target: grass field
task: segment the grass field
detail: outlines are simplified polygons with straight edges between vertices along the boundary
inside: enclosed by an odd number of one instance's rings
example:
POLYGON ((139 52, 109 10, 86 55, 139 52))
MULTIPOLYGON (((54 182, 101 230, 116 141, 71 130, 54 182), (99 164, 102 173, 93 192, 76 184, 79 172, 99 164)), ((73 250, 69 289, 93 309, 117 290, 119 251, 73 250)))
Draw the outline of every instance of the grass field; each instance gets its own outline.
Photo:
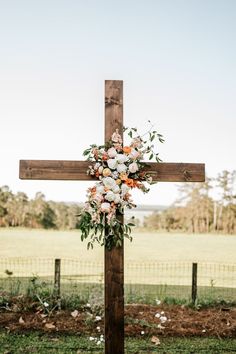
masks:
MULTIPOLYGON (((235 262, 236 242, 236 236, 218 235, 192 235, 180 234, 158 233, 149 233, 142 232, 133 234, 133 242, 126 242, 125 249, 125 260, 135 262, 157 262, 168 261, 213 262, 226 263, 235 262)), ((17 229, 6 229, 2 228, 0 231, 0 258, 15 257, 69 258, 77 258, 83 261, 88 261, 101 262, 103 259, 103 247, 96 246, 93 250, 87 251, 86 244, 80 241, 80 235, 79 231, 55 231, 39 230, 17 229)))
MULTIPOLYGON (((227 300, 235 299, 236 285, 236 266, 235 262, 236 236, 193 235, 148 233, 135 233, 133 243, 126 242, 125 249, 125 270, 126 296, 127 301, 152 301, 157 297, 163 299, 167 297, 182 299, 189 299, 191 291, 192 262, 198 262, 198 294, 201 298, 210 297, 215 299, 219 298, 227 300)), ((30 279, 34 275, 39 276, 42 281, 46 281, 50 288, 53 286, 54 258, 61 258, 62 278, 62 294, 68 294, 78 293, 87 297, 95 283, 102 284, 103 280, 103 247, 97 247, 93 250, 87 251, 86 244, 80 241, 80 233, 76 231, 57 231, 14 229, 1 229, 0 230, 0 287, 13 293, 23 292, 28 288, 30 279), (7 278, 6 269, 14 273, 11 278, 7 278)))
MULTIPOLYGON (((0 354, 10 353, 19 354, 35 353, 42 354, 50 353, 65 354, 80 354, 84 353, 103 354, 103 345, 97 345, 86 338, 75 335, 43 335, 39 333, 16 334, 3 332, 0 332, 0 354)), ((150 338, 142 339, 131 339, 127 338, 125 345, 125 353, 129 354, 133 353, 140 354, 148 353, 171 354, 177 353, 188 354, 197 354, 201 353, 208 354, 225 354, 223 353, 232 354, 236 352, 236 339, 202 338, 160 338, 161 344, 158 346, 151 344, 150 338)))

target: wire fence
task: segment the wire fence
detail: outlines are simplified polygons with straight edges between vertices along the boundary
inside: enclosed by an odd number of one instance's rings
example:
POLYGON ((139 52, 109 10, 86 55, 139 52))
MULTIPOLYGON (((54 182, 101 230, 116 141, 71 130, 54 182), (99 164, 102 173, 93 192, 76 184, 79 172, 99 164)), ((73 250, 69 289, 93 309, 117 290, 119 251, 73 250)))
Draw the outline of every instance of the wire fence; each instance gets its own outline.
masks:
MULTIPOLYGON (((125 265, 125 301, 129 303, 132 302, 144 302, 149 303, 165 299, 187 300, 204 299, 232 301, 236 301, 236 264, 206 263, 197 263, 194 269, 192 262, 152 262, 148 263, 134 262, 127 262, 125 265), (194 289, 196 290, 195 296, 194 289)), ((0 293, 7 292, 14 295, 27 293, 33 281, 38 280, 46 287, 52 291, 55 287, 55 260, 46 258, 2 258, 0 261, 0 293)), ((61 296, 68 296, 77 295, 85 300, 89 298, 91 292, 102 292, 104 280, 104 266, 103 262, 85 262, 78 259, 60 259, 60 292, 61 296)))

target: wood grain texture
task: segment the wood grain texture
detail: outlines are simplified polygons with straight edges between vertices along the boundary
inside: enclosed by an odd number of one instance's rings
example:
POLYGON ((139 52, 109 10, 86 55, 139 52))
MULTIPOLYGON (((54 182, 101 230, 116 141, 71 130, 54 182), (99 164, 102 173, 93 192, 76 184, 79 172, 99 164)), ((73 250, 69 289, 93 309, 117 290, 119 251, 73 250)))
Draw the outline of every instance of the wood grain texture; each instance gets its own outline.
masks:
MULTIPOLYGON (((88 161, 72 161, 50 160, 20 160, 20 178, 23 179, 48 180, 77 180, 92 181, 95 179, 91 176, 86 174, 88 168, 92 163, 88 161)), ((152 175, 154 181, 163 182, 203 182, 205 179, 205 164, 183 163, 148 163, 145 169, 146 172, 152 175)))
POLYGON ((120 135, 123 136, 123 81, 113 80, 106 80, 105 83, 105 143, 110 140, 113 133, 118 129, 120 135))
POLYGON ((20 176, 19 174, 20 179, 41 180, 94 180, 93 176, 87 175, 87 171, 90 164, 91 166, 91 162, 87 161, 74 161, 52 160, 20 160, 20 176))
MULTIPOLYGON (((105 247, 105 354, 124 354, 124 244, 120 247, 109 250, 105 247)), ((123 81, 116 81, 105 81, 105 142, 111 139, 113 132, 117 129, 123 138, 123 81)), ((123 215, 119 215, 119 219, 123 224, 123 215)))
POLYGON ((164 182, 205 182, 205 165, 200 163, 148 163, 144 170, 153 177, 153 181, 164 182))
POLYGON ((105 249, 105 354, 124 354, 124 246, 117 248, 110 249, 112 250, 105 249))

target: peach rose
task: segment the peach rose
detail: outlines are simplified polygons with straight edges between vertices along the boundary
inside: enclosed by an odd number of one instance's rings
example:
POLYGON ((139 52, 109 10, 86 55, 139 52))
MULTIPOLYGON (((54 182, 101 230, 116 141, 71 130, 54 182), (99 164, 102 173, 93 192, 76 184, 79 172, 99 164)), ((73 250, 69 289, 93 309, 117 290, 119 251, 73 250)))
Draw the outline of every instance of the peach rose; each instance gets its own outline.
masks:
POLYGON ((110 176, 111 174, 111 170, 108 168, 104 168, 103 172, 103 176, 106 177, 110 176))

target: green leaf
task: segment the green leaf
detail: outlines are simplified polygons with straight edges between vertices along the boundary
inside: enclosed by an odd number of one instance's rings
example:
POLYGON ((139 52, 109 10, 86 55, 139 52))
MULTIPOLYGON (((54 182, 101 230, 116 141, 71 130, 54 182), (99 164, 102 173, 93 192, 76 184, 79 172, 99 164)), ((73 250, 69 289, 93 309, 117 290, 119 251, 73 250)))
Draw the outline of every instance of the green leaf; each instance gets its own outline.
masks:
POLYGON ((153 157, 154 156, 153 153, 149 156, 149 160, 151 160, 153 157))

